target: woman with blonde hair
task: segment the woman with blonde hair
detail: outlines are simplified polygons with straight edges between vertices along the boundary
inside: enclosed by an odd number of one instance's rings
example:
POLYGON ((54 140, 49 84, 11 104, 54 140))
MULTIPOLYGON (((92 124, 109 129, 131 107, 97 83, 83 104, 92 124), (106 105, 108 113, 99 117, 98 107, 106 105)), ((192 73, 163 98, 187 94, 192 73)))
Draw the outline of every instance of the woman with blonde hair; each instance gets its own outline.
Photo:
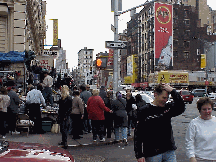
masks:
POLYGON ((96 142, 97 138, 98 135, 101 142, 105 141, 104 134, 104 119, 105 121, 104 112, 105 111, 112 113, 112 110, 105 106, 103 99, 99 96, 99 90, 95 89, 92 92, 92 96, 88 99, 87 104, 88 119, 91 119, 92 121, 92 125, 93 141, 96 142))
POLYGON ((67 138, 69 122, 68 122, 72 108, 72 99, 69 94, 69 89, 67 85, 63 85, 61 89, 61 99, 59 101, 59 116, 60 130, 62 134, 62 142, 59 143, 59 145, 63 145, 65 149, 66 147, 67 149, 67 138))

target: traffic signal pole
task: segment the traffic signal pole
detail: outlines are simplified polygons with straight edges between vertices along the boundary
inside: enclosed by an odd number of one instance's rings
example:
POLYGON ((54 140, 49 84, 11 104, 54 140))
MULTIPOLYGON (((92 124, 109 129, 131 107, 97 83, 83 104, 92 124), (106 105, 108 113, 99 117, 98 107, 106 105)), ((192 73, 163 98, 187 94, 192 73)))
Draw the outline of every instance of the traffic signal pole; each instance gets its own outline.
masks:
MULTIPOLYGON (((113 98, 116 99, 116 95, 115 95, 118 89, 118 50, 116 47, 114 50, 114 55, 113 66, 114 64, 113 71, 113 98)), ((114 0, 114 25, 115 29, 114 34, 114 42, 117 42, 118 40, 118 15, 119 17, 118 12, 118 0, 114 0)))
MULTIPOLYGON (((156 1, 157 0, 153 0, 150 2, 148 2, 148 0, 143 4, 140 5, 127 10, 122 12, 118 12, 118 6, 119 8, 118 3, 119 5, 118 0, 114 0, 114 29, 115 27, 114 34, 114 42, 118 42, 119 41, 118 38, 118 16, 120 16, 120 15, 133 10, 140 7, 147 5, 148 3, 152 3, 156 1)), ((118 48, 114 48, 113 65, 114 65, 113 70, 113 98, 116 99, 116 95, 115 95, 118 89, 119 80, 118 75, 118 48)))

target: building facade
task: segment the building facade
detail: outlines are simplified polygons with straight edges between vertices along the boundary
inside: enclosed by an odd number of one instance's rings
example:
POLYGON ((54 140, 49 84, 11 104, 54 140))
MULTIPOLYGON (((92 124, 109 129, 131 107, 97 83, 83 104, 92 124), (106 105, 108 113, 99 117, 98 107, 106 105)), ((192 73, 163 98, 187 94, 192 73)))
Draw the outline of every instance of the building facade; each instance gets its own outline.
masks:
POLYGON ((85 49, 81 49, 78 53, 78 76, 79 84, 78 82, 79 86, 81 84, 92 84, 93 74, 92 70, 93 66, 93 55, 94 49, 89 49, 86 47, 83 48, 85 49))
MULTIPOLYGON (((165 70, 200 70, 200 63, 201 53, 205 53, 204 49, 206 45, 204 46, 205 42, 212 42, 214 39, 214 35, 210 41, 208 36, 213 35, 213 30, 211 15, 210 13, 211 9, 206 5, 201 6, 204 1, 196 1, 196 6, 184 3, 182 3, 187 1, 182 1, 160 0, 159 2, 169 3, 173 3, 173 42, 172 46, 173 50, 173 66, 165 70), (205 11, 205 14, 201 15, 199 10, 205 11)), ((129 56, 137 53, 138 57, 138 61, 137 63, 139 72, 137 82, 143 82, 148 81, 148 77, 150 73, 154 73, 155 71, 154 59, 155 55, 154 46, 155 41, 154 38, 154 26, 155 20, 154 3, 150 3, 143 8, 140 12, 134 15, 128 23, 127 29, 128 41, 128 51, 127 55, 129 56)))

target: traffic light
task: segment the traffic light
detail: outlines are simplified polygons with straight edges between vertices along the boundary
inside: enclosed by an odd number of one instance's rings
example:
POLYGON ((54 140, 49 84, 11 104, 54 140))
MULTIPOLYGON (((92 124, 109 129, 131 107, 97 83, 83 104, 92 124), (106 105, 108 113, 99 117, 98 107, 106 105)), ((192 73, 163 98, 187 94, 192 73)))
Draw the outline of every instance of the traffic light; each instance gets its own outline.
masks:
POLYGON ((31 62, 31 60, 34 60, 36 56, 34 52, 35 51, 25 51, 25 57, 24 61, 26 66, 29 71, 31 71, 31 66, 30 68, 31 62))
POLYGON ((96 58, 96 67, 99 68, 106 68, 107 66, 107 58, 103 57, 100 57, 96 58))

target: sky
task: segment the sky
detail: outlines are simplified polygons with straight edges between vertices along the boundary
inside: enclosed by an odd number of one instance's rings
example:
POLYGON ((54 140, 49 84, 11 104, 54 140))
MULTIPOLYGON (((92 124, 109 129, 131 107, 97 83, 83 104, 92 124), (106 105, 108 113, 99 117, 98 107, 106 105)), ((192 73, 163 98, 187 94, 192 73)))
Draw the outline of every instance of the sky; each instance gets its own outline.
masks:
MULTIPOLYGON (((111 0, 53 0, 45 0, 47 4, 46 7, 46 20, 47 30, 45 44, 48 45, 53 45, 53 21, 49 19, 58 19, 58 39, 61 39, 61 45, 66 52, 66 58, 70 69, 77 67, 78 61, 78 52, 85 47, 89 49, 94 49, 93 56, 95 60, 97 53, 108 51, 105 47, 105 41, 114 41, 114 34, 111 28, 111 24, 115 25, 114 24, 114 14, 111 10, 111 0)), ((127 22, 130 21, 130 12, 120 15, 118 19, 118 32, 121 33, 127 28, 127 22)), ((145 4, 146 0, 122 0, 122 11, 130 9, 141 4, 145 4)), ((207 0, 207 4, 214 10, 216 10, 216 0, 207 0)), ((141 7, 137 9, 137 13, 143 8, 141 7)))

